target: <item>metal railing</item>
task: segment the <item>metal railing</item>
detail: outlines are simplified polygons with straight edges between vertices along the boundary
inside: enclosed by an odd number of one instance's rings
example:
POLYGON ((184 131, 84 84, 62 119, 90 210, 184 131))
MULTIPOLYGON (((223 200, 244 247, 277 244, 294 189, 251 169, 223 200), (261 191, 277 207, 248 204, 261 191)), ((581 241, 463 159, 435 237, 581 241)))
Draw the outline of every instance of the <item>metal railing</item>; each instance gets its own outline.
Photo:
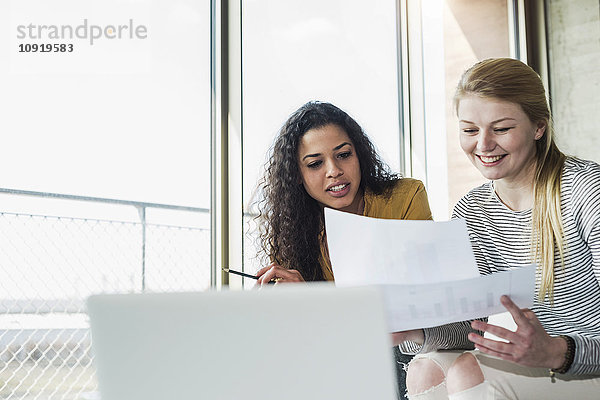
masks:
POLYGON ((209 209, 7 189, 0 189, 0 316, 0 399, 99 399, 90 349, 91 342, 84 302, 90 294, 123 292, 204 290, 210 287, 210 230, 200 224, 149 223, 147 209, 168 210, 186 215, 209 214, 209 209), (69 209, 76 210, 79 203, 135 207, 139 219, 95 218, 4 211, 2 200, 6 195, 13 199, 25 196, 41 199, 56 199, 69 203, 69 209))

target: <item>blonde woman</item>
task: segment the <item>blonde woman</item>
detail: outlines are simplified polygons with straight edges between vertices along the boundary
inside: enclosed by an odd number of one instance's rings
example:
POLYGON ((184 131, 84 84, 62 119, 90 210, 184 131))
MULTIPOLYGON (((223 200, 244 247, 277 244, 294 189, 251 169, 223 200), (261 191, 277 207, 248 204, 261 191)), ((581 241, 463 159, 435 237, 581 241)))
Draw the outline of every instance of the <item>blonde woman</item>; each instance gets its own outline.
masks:
MULTIPOLYGON (((516 322, 517 328, 515 332, 479 320, 424 329, 417 340, 402 342, 404 351, 420 353, 409 365, 407 381, 409 399, 600 399, 600 166, 596 163, 565 156, 554 143, 549 109, 541 79, 530 67, 514 59, 489 59, 476 64, 465 72, 456 89, 455 105, 459 120, 461 146, 469 159, 489 182, 471 191, 459 201, 452 216, 467 220, 473 250, 481 273, 488 274, 535 262, 538 266, 538 281, 533 308, 521 310, 505 295, 501 301, 516 322), (507 342, 484 338, 483 332, 489 332, 507 342), (435 351, 443 349, 474 349, 474 351, 435 351)), ((398 343, 407 339, 399 332, 395 338, 398 343)))

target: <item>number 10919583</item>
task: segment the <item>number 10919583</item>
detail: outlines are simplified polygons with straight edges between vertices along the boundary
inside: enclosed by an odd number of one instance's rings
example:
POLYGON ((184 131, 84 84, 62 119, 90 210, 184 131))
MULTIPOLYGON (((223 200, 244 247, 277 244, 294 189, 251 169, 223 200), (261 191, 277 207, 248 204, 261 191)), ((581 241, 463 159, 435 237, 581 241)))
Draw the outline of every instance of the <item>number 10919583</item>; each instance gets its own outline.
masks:
POLYGON ((74 47, 72 43, 66 44, 49 44, 51 43, 43 44, 33 44, 27 43, 25 44, 18 44, 20 54, 21 53, 30 53, 34 52, 45 53, 49 53, 53 52, 55 53, 59 52, 64 53, 69 52, 73 52, 74 47))

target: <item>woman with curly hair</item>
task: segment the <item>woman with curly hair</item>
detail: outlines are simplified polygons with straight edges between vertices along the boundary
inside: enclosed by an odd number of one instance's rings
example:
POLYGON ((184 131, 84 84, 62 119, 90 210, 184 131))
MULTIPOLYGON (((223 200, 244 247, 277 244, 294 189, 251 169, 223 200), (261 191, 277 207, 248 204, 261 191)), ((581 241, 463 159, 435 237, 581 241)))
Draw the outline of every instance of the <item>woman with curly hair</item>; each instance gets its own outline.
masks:
POLYGON ((259 204, 259 218, 261 250, 271 263, 257 272, 259 285, 274 281, 277 283, 334 280, 327 248, 323 208, 327 207, 356 214, 379 218, 420 220, 432 218, 423 184, 418 180, 402 178, 392 172, 377 154, 373 145, 356 121, 343 111, 332 104, 321 102, 308 102, 292 114, 280 130, 272 149, 271 158, 266 167, 266 173, 261 183, 264 198, 259 204))
MULTIPOLYGON (((258 284, 334 280, 333 273, 327 249, 323 208, 328 207, 356 214, 379 218, 423 220, 432 218, 424 186, 420 181, 401 177, 390 172, 389 167, 380 159, 373 145, 356 121, 343 111, 332 104, 320 102, 308 102, 292 114, 281 129, 271 151, 271 158, 266 167, 266 173, 261 183, 264 198, 259 204, 259 222, 261 251, 270 264, 257 272, 258 284)), ((412 356, 404 355, 395 347, 396 367, 399 399, 405 391, 405 371, 403 365, 409 362, 412 356)))

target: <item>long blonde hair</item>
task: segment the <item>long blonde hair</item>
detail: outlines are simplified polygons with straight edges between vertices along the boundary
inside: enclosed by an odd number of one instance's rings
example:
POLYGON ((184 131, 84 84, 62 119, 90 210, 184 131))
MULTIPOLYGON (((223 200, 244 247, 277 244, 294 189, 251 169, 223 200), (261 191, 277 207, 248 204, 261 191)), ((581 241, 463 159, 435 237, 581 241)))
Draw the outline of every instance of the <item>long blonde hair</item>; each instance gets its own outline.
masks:
POLYGON ((493 98, 518 104, 533 123, 543 123, 547 126, 542 137, 536 141, 536 166, 533 186, 534 202, 532 213, 532 231, 531 242, 532 258, 538 265, 541 272, 541 280, 538 295, 539 300, 543 301, 546 296, 553 302, 555 249, 558 249, 561 265, 564 265, 564 243, 560 196, 562 171, 566 157, 555 144, 550 110, 546 99, 544 86, 538 74, 530 67, 518 60, 507 58, 495 58, 478 62, 465 72, 459 82, 454 97, 454 105, 457 112, 460 100, 467 95, 474 95, 484 98, 493 98))

